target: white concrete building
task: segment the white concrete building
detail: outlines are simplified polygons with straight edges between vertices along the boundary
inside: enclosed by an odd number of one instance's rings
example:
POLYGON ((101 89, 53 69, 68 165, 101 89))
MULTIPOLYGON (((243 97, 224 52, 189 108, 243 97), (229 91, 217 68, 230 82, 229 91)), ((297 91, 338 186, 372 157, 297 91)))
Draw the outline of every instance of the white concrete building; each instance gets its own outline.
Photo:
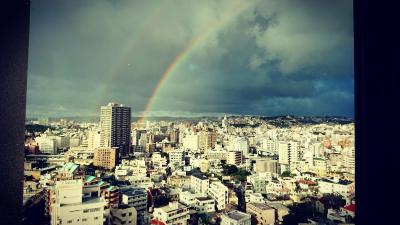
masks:
POLYGON ((215 212, 215 200, 209 197, 196 197, 195 200, 195 204, 194 206, 197 211, 201 213, 208 213, 215 212))
POLYGON ((166 167, 167 165, 167 158, 162 156, 161 155, 159 152, 154 152, 156 153, 153 153, 152 157, 152 161, 155 168, 162 167, 166 167))
POLYGON ((210 186, 208 191, 208 195, 215 200, 216 206, 217 209, 220 210, 225 209, 226 205, 227 203, 228 205, 228 193, 229 189, 219 181, 214 181, 210 183, 210 186))
MULTIPOLYGON (((300 160, 299 147, 299 143, 294 141, 291 141, 287 142, 279 142, 278 147, 279 159, 279 163, 287 167, 286 169, 289 169, 292 162, 296 162, 300 160)), ((282 172, 285 170, 281 171, 282 172)))
POLYGON ((269 206, 275 209, 276 215, 277 218, 276 218, 279 223, 282 223, 283 221, 283 217, 289 214, 290 210, 285 205, 278 203, 268 203, 268 207, 269 206))
POLYGON ((97 148, 101 146, 101 130, 99 129, 96 129, 88 131, 88 137, 87 139, 88 143, 88 147, 89 149, 93 149, 97 148))
POLYGON ((38 136, 40 137, 36 137, 35 140, 37 143, 39 147, 39 149, 42 153, 51 154, 57 154, 57 144, 55 139, 53 138, 48 137, 44 136, 38 136))
POLYGON ((261 193, 250 193, 249 198, 249 202, 254 203, 265 203, 265 200, 261 193))
POLYGON ((355 190, 354 183, 350 181, 343 181, 345 180, 339 181, 337 182, 325 179, 318 181, 319 192, 323 194, 326 193, 337 193, 343 196, 347 196, 350 194, 354 193, 355 190))
POLYGON ((205 176, 198 174, 193 174, 191 177, 191 189, 194 193, 198 193, 207 194, 209 187, 209 179, 205 176))
POLYGON ((103 225, 103 217, 105 202, 103 198, 100 198, 100 187, 91 188, 90 192, 84 193, 83 188, 82 180, 65 180, 63 181, 57 181, 54 190, 53 202, 50 207, 51 223, 53 225, 62 225, 66 224, 70 225, 75 224, 80 225, 94 224, 103 225))
POLYGON ((262 142, 262 150, 268 151, 276 153, 278 148, 278 141, 273 139, 263 139, 262 142))
POLYGON ((183 147, 186 149, 194 150, 198 150, 199 148, 199 139, 198 135, 194 134, 187 134, 182 140, 183 147))
POLYGON ((239 166, 243 163, 243 156, 241 151, 229 151, 227 154, 227 164, 239 166))
MULTIPOLYGON (((198 197, 199 194, 196 194, 191 193, 188 191, 184 191, 179 193, 179 202, 180 202, 188 206, 193 206, 195 205, 195 201, 196 197, 198 197)), ((201 195, 203 196, 203 194, 200 194, 201 195)))
POLYGON ((227 156, 227 151, 222 149, 218 149, 220 150, 211 150, 207 151, 206 157, 209 159, 213 159, 226 160, 227 156))
POLYGON ((243 155, 243 156, 247 157, 249 153, 249 142, 246 137, 236 137, 229 146, 231 151, 238 151, 242 153, 243 155))
POLYGON ((182 225, 186 225, 189 223, 187 223, 190 217, 190 212, 189 207, 186 206, 177 202, 170 202, 169 205, 163 207, 157 208, 154 209, 153 215, 152 224, 157 224, 174 225, 178 224, 182 225))
POLYGON ((178 166, 184 165, 184 153, 186 153, 182 150, 176 149, 178 150, 169 151, 169 163, 172 165, 180 165, 178 166))

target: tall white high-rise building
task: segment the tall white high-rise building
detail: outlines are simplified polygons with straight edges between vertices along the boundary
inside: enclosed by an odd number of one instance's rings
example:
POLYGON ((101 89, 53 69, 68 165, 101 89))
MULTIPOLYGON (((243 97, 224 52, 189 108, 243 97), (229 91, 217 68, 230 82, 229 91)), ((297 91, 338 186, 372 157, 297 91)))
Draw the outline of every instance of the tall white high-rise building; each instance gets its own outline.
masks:
POLYGON ((244 137, 237 137, 234 141, 233 143, 232 150, 237 151, 238 151, 242 152, 243 156, 247 157, 249 153, 249 141, 244 137))
POLYGON ((88 147, 91 151, 92 150, 101 146, 101 129, 93 129, 88 132, 88 147))
POLYGON ((234 165, 239 166, 243 163, 243 155, 241 151, 229 151, 228 150, 227 155, 226 159, 227 161, 226 163, 230 165, 234 165))
POLYGON ((228 126, 228 120, 226 116, 226 114, 222 120, 222 127, 225 128, 228 126))
POLYGON ((299 149, 299 143, 294 141, 291 141, 287 142, 281 142, 278 144, 279 158, 279 164, 280 162, 281 166, 285 166, 290 167, 290 164, 294 162, 296 162, 300 160, 299 149))
POLYGON ((110 103, 106 106, 102 106, 101 109, 100 122, 101 138, 100 143, 102 147, 118 147, 121 155, 128 155, 129 151, 131 143, 130 144, 131 121, 131 108, 120 104, 110 103))
POLYGON ((344 164, 349 170, 350 171, 354 173, 355 163, 355 148, 353 147, 351 148, 346 148, 344 152, 344 164))
POLYGON ((196 150, 200 149, 199 148, 199 136, 195 134, 188 134, 190 135, 186 135, 183 139, 183 147, 187 149, 196 150))
POLYGON ((170 151, 169 154, 169 163, 172 165, 176 164, 182 166, 180 165, 184 165, 184 160, 185 152, 181 150, 177 149, 176 150, 170 151))
POLYGON ((277 140, 271 139, 263 139, 262 142, 262 149, 267 151, 276 152, 277 152, 277 144, 278 144, 277 140))
POLYGON ((55 139, 51 137, 43 136, 38 136, 40 137, 36 137, 35 141, 38 143, 40 151, 43 153, 52 154, 56 154, 57 152, 57 143, 55 139))

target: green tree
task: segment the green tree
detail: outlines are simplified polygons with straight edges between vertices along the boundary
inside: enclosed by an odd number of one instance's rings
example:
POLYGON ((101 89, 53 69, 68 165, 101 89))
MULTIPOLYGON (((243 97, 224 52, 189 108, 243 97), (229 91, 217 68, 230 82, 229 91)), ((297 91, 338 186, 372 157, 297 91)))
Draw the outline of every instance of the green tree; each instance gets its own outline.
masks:
POLYGON ((224 165, 223 168, 223 174, 226 175, 232 175, 236 174, 239 170, 238 169, 235 165, 224 165))
POLYGON ((282 172, 281 176, 284 177, 290 177, 291 174, 290 171, 285 171, 283 172, 282 172))

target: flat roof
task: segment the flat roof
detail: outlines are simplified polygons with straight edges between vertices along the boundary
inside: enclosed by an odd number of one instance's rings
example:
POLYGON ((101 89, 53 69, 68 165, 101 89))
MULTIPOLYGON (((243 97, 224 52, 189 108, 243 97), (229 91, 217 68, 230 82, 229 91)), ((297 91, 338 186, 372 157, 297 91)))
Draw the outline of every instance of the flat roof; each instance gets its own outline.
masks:
POLYGON ((249 218, 250 216, 251 215, 235 210, 233 211, 231 211, 223 215, 229 216, 228 217, 230 218, 238 221, 243 219, 245 218, 249 218))
POLYGON ((264 203, 248 203, 248 205, 252 205, 259 209, 264 210, 273 209, 273 208, 264 203))
POLYGON ((159 208, 161 209, 165 212, 168 212, 166 213, 180 209, 186 208, 188 207, 178 202, 177 205, 179 206, 176 208, 172 207, 169 205, 167 205, 159 208))
POLYGON ((197 197, 198 200, 203 201, 210 200, 214 200, 212 198, 207 196, 208 197, 197 197))
POLYGON ((69 162, 67 163, 62 167, 64 170, 68 170, 68 172, 73 173, 79 166, 78 164, 74 164, 74 163, 69 162))
POLYGON ((127 195, 133 195, 146 194, 148 193, 144 190, 146 189, 138 188, 130 188, 126 189, 120 189, 121 193, 127 195))
POLYGON ((208 178, 204 175, 199 173, 195 173, 191 175, 199 179, 203 180, 207 180, 208 178))

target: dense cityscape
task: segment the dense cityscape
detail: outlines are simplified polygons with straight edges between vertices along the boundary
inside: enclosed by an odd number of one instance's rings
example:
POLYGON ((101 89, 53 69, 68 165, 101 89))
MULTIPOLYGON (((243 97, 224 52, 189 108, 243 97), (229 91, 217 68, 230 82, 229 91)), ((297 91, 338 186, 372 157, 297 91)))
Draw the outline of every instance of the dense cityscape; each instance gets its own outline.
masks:
POLYGON ((49 224, 53 225, 72 224, 130 224, 179 225, 196 224, 244 225, 257 224, 355 224, 355 168, 354 124, 352 120, 342 117, 307 117, 285 116, 269 117, 228 115, 217 117, 153 119, 145 118, 132 119, 131 107, 116 103, 109 103, 99 108, 99 122, 78 121, 62 118, 37 118, 27 120, 25 142, 24 219, 24 224, 49 224))
POLYGON ((89 0, 71 1, 39 0, 30 3, 28 67, 26 102, 23 224, 54 225, 187 225, 204 224, 227 225, 326 225, 355 224, 355 170, 353 1, 344 0, 328 1, 307 0, 293 1, 239 0, 203 0, 143 1, 89 0))

